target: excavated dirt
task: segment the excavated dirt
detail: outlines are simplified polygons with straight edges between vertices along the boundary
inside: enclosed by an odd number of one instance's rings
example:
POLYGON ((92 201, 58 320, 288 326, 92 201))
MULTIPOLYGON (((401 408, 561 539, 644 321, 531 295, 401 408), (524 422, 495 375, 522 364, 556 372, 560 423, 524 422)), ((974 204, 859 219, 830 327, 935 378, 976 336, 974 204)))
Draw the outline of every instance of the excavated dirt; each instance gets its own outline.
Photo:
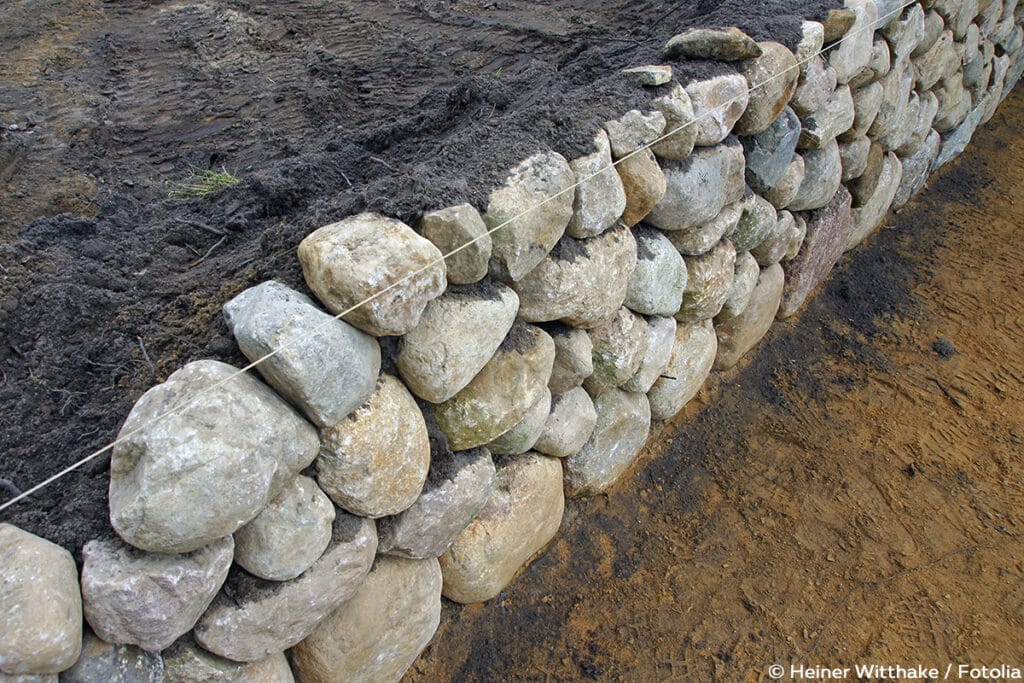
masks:
MULTIPOLYGON (((756 37, 796 41, 801 17, 819 17, 834 0, 662 1, 442 2, 431 0, 286 1, 5 0, 0 9, 0 285, 0 500, 6 500, 110 441, 138 395, 191 359, 212 358, 243 364, 219 313, 222 304, 246 287, 273 278, 304 290, 294 247, 314 228, 365 209, 413 220, 419 212, 462 201, 478 202, 507 169, 538 149, 553 148, 570 156, 586 148, 599 122, 628 108, 642 96, 617 76, 618 68, 656 62, 662 45, 675 32, 692 25, 738 24, 756 37), (229 170, 241 181, 202 201, 167 198, 190 168, 229 170)), ((106 455, 0 517, 73 549, 106 531, 106 455)), ((717 69, 705 63, 675 64, 681 74, 717 69)))
POLYGON ((958 681, 958 665, 1020 667, 1024 661, 1024 248, 1021 236, 1024 182, 1018 170, 1024 162, 1024 93, 1017 89, 966 152, 884 231, 846 260, 798 319, 776 324, 747 366, 714 382, 653 443, 643 460, 609 494, 571 508, 558 538, 524 576, 489 604, 461 608, 448 603, 435 640, 405 681, 765 681, 773 664, 792 665, 843 667, 866 664, 934 667, 958 681))

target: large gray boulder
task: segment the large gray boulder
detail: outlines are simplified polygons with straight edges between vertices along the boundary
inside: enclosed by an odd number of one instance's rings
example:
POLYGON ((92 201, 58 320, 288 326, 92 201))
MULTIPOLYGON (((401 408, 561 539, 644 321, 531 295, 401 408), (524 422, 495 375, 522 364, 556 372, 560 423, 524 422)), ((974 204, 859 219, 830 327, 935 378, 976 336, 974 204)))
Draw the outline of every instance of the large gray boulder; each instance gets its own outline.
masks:
POLYGON ((758 44, 762 51, 761 55, 741 62, 738 69, 746 79, 750 88, 746 109, 735 125, 735 133, 739 135, 756 135, 766 130, 779 115, 792 97, 799 77, 798 65, 793 53, 785 46, 777 42, 765 41, 758 44))
POLYGON ((799 140, 799 146, 803 149, 820 149, 829 141, 848 131, 855 121, 855 106, 850 87, 844 85, 837 88, 833 94, 819 110, 804 118, 799 140))
POLYGON ((541 435, 534 446, 535 450, 546 455, 563 458, 578 452, 589 439, 596 423, 597 416, 590 395, 581 387, 575 387, 563 393, 553 396, 551 403, 551 409, 541 435))
POLYGON ((552 396, 550 390, 545 390, 530 408, 519 422, 501 435, 487 444, 487 450, 496 455, 516 455, 524 453, 532 449, 535 443, 540 436, 550 410, 552 396))
POLYGON ((826 277, 842 254, 852 227, 851 194, 844 188, 840 188, 827 206, 808 215, 805 240, 797 256, 783 265, 785 273, 785 285, 782 301, 777 314, 779 318, 785 318, 797 312, 803 305, 809 295, 826 277))
POLYGON ((707 253, 697 257, 685 257, 688 274, 688 280, 681 306, 675 317, 678 321, 686 323, 699 321, 712 318, 719 313, 730 293, 736 258, 736 249, 729 240, 723 240, 717 246, 707 253))
POLYGON ((411 506, 421 491, 429 467, 430 447, 424 417, 414 399, 401 381, 391 375, 381 374, 376 393, 350 417, 331 427, 321 430, 321 448, 316 463, 317 480, 320 486, 337 505, 357 515, 374 518, 395 514, 411 506))
POLYGON ((784 284, 784 272, 782 266, 775 264, 761 271, 760 277, 747 305, 742 313, 727 320, 716 322, 716 332, 718 339, 718 351, 714 366, 724 370, 733 367, 739 359, 756 345, 767 332, 775 318, 782 297, 784 284))
POLYGON ((492 239, 482 218, 477 210, 469 204, 461 204, 425 213, 419 224, 419 230, 422 235, 437 247, 440 252, 445 255, 446 275, 450 284, 468 284, 476 282, 486 276, 492 249, 492 239))
POLYGON ((592 343, 589 335, 585 330, 557 324, 547 327, 555 346, 555 357, 548 385, 553 394, 560 394, 580 385, 593 372, 592 343))
MULTIPOLYGON (((59 679, 61 683, 163 683, 165 679, 163 662, 160 656, 131 645, 116 645, 103 641, 87 630, 84 634, 81 655, 73 667, 61 672, 59 679)), ((0 675, 0 681, 6 680, 0 675)))
POLYGON ((750 193, 744 201, 741 215, 729 238, 737 252, 748 251, 756 247, 766 240, 773 230, 777 222, 777 212, 775 208, 769 201, 754 193, 750 193))
POLYGON ((85 618, 99 637, 111 643, 136 645, 145 650, 156 652, 163 650, 192 628, 211 602, 226 579, 233 557, 234 543, 230 535, 195 551, 177 555, 143 552, 114 540, 93 540, 84 545, 81 586, 85 618))
POLYGON ((793 249, 794 255, 800 244, 794 249, 793 243, 802 241, 801 231, 793 214, 787 211, 782 211, 777 213, 777 219, 768 237, 750 251, 760 266, 767 267, 782 260, 793 249))
POLYGON ((373 336, 402 335, 415 326, 426 304, 444 291, 446 284, 446 268, 441 252, 429 241, 414 232, 411 227, 397 220, 365 212, 317 229, 303 240, 298 247, 298 255, 308 286, 333 314, 343 314, 343 319, 373 336))
POLYGON ((616 387, 628 381, 637 371, 646 350, 647 324, 642 317, 623 307, 610 322, 589 331, 592 343, 593 372, 583 383, 589 389, 600 387, 616 387))
POLYGON ((696 150, 691 156, 682 161, 667 161, 664 166, 667 188, 664 196, 647 216, 646 223, 667 231, 684 230, 714 219, 725 206, 742 198, 744 191, 744 158, 743 147, 733 138, 726 144, 696 150))
POLYGON ((178 641, 170 648, 162 653, 163 664, 166 683, 294 683, 294 678, 284 653, 278 653, 257 661, 245 664, 231 661, 208 652, 198 647, 190 637, 178 641))
POLYGON ((700 390, 711 371, 717 353, 717 338, 711 321, 707 320, 697 324, 681 324, 677 327, 673 349, 668 366, 647 394, 649 402, 651 418, 657 420, 666 420, 677 414, 700 390))
POLYGON ((724 61, 735 61, 760 56, 762 52, 761 46, 741 30, 735 27, 723 28, 693 28, 676 35, 669 39, 662 54, 667 58, 685 57, 691 59, 704 59, 724 61))
POLYGON ((449 549, 439 558, 443 577, 443 595, 449 599, 463 604, 483 602, 497 596, 544 548, 559 529, 564 509, 561 462, 557 459, 531 452, 525 455, 505 460, 498 465, 492 494, 479 514, 457 537, 449 549))
POLYGON ((334 522, 332 539, 328 548, 312 567, 295 579, 283 582, 264 581, 239 570, 230 573, 224 589, 199 621, 194 631, 196 642, 208 651, 237 662, 254 662, 281 652, 301 641, 329 614, 355 594, 371 567, 377 546, 377 538, 373 521, 339 513, 334 522))
POLYGON ((656 156, 663 159, 680 160, 685 159, 693 150, 697 135, 697 123, 691 100, 685 89, 677 83, 671 86, 667 94, 654 99, 651 103, 665 118, 665 126, 663 136, 650 147, 656 156))
POLYGON ((923 144, 911 155, 901 157, 903 171, 900 184, 893 200, 893 208, 898 209, 906 205, 917 192, 924 187, 941 144, 941 136, 933 130, 923 144))
POLYGON ((256 576, 267 580, 282 581, 294 578, 310 567, 322 554, 330 542, 336 511, 329 497, 308 477, 298 475, 258 516, 235 533, 235 560, 237 564, 256 576))
POLYGON ((664 233, 676 249, 684 256, 698 256, 707 253, 719 243, 724 237, 733 233, 743 213, 745 202, 735 202, 724 207, 714 219, 693 227, 664 233))
POLYGON ((9 524, 0 524, 0 611, 3 626, 0 630, 0 673, 8 675, 33 674, 53 674, 71 667, 79 657, 82 643, 82 605, 76 565, 70 553, 49 541, 9 524))
POLYGON ((418 324, 402 338, 396 361, 399 372, 409 389, 419 397, 433 403, 439 403, 449 399, 468 384, 493 355, 511 327, 519 307, 519 296, 507 287, 487 281, 470 287, 451 286, 447 292, 428 304, 418 324))
POLYGON ((744 252, 737 255, 732 285, 728 297, 719 314, 715 317, 716 322, 736 317, 744 311, 749 303, 760 275, 760 268, 756 259, 750 252, 744 252))
POLYGON ((790 163, 801 135, 801 122, 791 108, 785 108, 767 129, 757 135, 740 138, 744 148, 746 163, 745 171, 747 183, 757 192, 765 192, 776 185, 782 177, 790 163))
POLYGON ((397 683, 431 640, 440 622, 442 575, 437 559, 415 560, 384 556, 379 558, 354 596, 320 623, 310 635, 291 650, 291 660, 299 679, 305 683, 397 683))
POLYGON ((740 74, 728 74, 690 82, 686 87, 695 115, 697 132, 695 142, 699 146, 708 146, 720 143, 732 132, 734 126, 746 109, 749 98, 747 78, 740 74))
POLYGON ((602 324, 612 317, 626 299, 631 274, 637 260, 637 245, 631 229, 621 226, 586 240, 576 240, 570 237, 563 238, 553 250, 536 268, 513 285, 520 299, 519 316, 527 322, 543 322, 561 320, 575 327, 589 328, 602 324))
POLYGON ((555 356, 555 347, 551 337, 539 328, 516 322, 492 358, 469 384, 452 398, 434 407, 434 414, 440 428, 447 436, 453 450, 465 450, 486 444, 516 425, 546 392, 555 356))
POLYGON ((805 116, 819 109, 827 100, 836 88, 837 82, 836 71, 823 59, 819 56, 802 57, 798 84, 788 105, 798 114, 805 116))
POLYGON ((645 394, 612 389, 604 391, 593 400, 597 418, 593 432, 582 449, 564 460, 566 494, 575 497, 588 496, 603 492, 620 477, 638 456, 649 435, 651 416, 648 400, 645 394))
POLYGON ((679 308, 687 279, 686 267, 682 257, 671 241, 661 231, 639 226, 633 230, 637 244, 637 261, 630 277, 624 304, 630 309, 643 315, 660 316, 672 316, 679 308))
POLYGON ((645 148, 617 161, 615 168, 620 178, 626 197, 626 205, 619 222, 626 227, 632 227, 646 217, 650 211, 664 196, 666 189, 666 178, 651 149, 645 148))
POLYGON ((626 195, 619 175, 612 165, 611 146, 606 131, 600 130, 593 141, 597 151, 570 161, 569 165, 578 184, 575 190, 573 214, 566 228, 566 234, 576 238, 585 238, 597 235, 612 227, 622 215, 626 206, 626 195))
POLYGON ((485 447, 453 453, 433 453, 430 470, 422 492, 414 504, 398 515, 378 520, 379 553, 414 559, 426 559, 438 557, 450 546, 454 539, 478 513, 486 502, 492 490, 495 468, 490 454, 485 447))
POLYGON ((874 232, 883 221, 893 201, 902 177, 902 166, 898 157, 894 152, 889 152, 884 160, 883 168, 878 178, 876 187, 863 205, 853 209, 853 228, 847 240, 846 250, 854 248, 869 235, 874 232))
POLYGON ((836 72, 838 83, 843 84, 847 83, 865 67, 869 65, 874 35, 872 28, 878 20, 878 11, 874 0, 847 0, 846 7, 855 13, 855 21, 847 33, 845 39, 832 49, 829 55, 829 63, 836 72))
POLYGON ((122 539, 143 550, 168 553, 190 552, 232 533, 256 516, 316 455, 318 444, 315 429, 263 383, 227 364, 208 360, 189 363, 140 397, 122 427, 112 456, 109 495, 111 522, 122 539))
POLYGON ((318 426, 326 426, 338 422, 364 402, 373 391, 381 363, 380 349, 376 339, 322 311, 307 297, 275 281, 268 281, 244 291, 223 306, 225 319, 242 352, 252 361, 269 356, 256 367, 267 382, 318 426))
POLYGON ((637 371, 628 381, 621 385, 624 390, 633 392, 646 393, 660 376, 667 366, 671 355, 677 323, 674 318, 666 317, 652 317, 647 320, 647 332, 646 347, 637 371))
POLYGON ((533 155, 513 168, 503 185, 491 192, 484 218, 493 241, 491 269, 500 279, 519 280, 542 260, 563 235, 573 213, 575 175, 565 158, 553 151, 533 155))
POLYGON ((788 204, 786 208, 795 211, 811 210, 824 207, 834 195, 841 183, 842 173, 842 165, 837 140, 831 139, 821 149, 807 150, 802 154, 804 162, 804 177, 795 199, 788 204))

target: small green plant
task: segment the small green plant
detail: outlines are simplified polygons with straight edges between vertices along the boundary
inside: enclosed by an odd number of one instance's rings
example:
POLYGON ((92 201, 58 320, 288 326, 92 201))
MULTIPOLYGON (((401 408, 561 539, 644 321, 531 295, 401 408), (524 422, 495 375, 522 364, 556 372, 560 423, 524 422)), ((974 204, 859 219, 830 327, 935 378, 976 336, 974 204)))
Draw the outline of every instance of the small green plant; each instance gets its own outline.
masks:
POLYGON ((177 198, 197 198, 204 199, 220 189, 239 183, 237 177, 222 167, 220 171, 211 169, 207 170, 202 170, 190 165, 187 177, 183 180, 174 184, 170 192, 171 196, 177 198))

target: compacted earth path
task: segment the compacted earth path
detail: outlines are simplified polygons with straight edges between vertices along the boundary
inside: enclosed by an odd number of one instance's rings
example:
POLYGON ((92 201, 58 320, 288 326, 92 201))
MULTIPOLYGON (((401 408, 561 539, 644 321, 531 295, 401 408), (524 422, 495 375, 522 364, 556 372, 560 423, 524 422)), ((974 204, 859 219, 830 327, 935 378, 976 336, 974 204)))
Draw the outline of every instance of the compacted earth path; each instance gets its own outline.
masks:
POLYGON ((1024 93, 1018 88, 960 158, 948 167, 886 229, 844 262, 797 320, 776 324, 747 367, 711 386, 649 448, 648 456, 607 495, 584 504, 575 518, 569 514, 550 551, 497 599, 483 606, 448 606, 435 641, 406 677, 406 681, 624 681, 769 680, 771 664, 791 665, 849 667, 856 665, 951 667, 954 681, 959 668, 1024 664, 1024 239, 1024 178, 1024 93))

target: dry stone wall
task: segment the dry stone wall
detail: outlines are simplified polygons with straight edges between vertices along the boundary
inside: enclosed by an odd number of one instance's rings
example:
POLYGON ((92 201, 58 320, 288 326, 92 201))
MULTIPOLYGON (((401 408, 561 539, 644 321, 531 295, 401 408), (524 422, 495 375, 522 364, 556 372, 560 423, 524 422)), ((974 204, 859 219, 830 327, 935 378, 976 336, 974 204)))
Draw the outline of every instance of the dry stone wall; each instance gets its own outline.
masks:
POLYGON ((349 217, 309 234, 297 251, 313 299, 273 281, 251 288, 225 304, 224 314, 242 352, 258 364, 259 378, 213 360, 190 363, 142 397, 126 420, 111 466, 110 517, 120 540, 100 539, 85 545, 80 577, 68 552, 11 526, 0 524, 0 680, 65 681, 378 681, 399 679, 435 634, 442 597, 469 604, 495 598, 559 531, 566 498, 594 495, 613 485, 638 457, 655 423, 679 413, 714 371, 733 367, 756 346, 775 320, 796 314, 846 250, 854 248, 922 188, 929 174, 958 155, 1024 72, 1024 30, 1016 0, 924 0, 904 6, 892 0, 849 0, 823 23, 807 22, 795 53, 775 42, 757 43, 735 29, 690 31, 668 43, 664 65, 638 66, 622 74, 650 94, 649 107, 625 112, 595 133, 592 154, 569 160, 548 150, 521 161, 481 207, 464 204, 425 213, 416 227, 370 213, 349 217), (709 58, 730 62, 734 72, 683 84, 672 80, 672 59, 709 58))

